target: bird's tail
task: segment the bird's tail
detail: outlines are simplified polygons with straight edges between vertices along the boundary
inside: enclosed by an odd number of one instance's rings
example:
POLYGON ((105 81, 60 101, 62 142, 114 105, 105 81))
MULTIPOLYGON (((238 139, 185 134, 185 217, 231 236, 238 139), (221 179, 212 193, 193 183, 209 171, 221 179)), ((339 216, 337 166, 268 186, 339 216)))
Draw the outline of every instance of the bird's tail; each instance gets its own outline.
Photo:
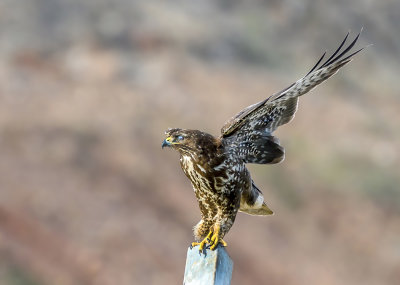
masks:
POLYGON ((264 216, 269 215, 273 215, 273 212, 264 202, 261 207, 257 208, 248 208, 242 209, 242 207, 238 210, 241 212, 251 215, 264 216))
POLYGON ((271 215, 274 213, 273 212, 266 204, 262 193, 252 181, 252 186, 250 191, 249 192, 245 192, 242 194, 239 211, 242 212, 252 215, 257 215, 262 216, 267 215, 271 215))

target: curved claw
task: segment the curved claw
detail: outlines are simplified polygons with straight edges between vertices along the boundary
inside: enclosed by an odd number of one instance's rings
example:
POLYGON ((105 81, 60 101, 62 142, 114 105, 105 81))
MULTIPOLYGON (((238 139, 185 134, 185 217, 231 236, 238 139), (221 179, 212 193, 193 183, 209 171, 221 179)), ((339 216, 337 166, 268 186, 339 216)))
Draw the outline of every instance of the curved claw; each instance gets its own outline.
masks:
POLYGON ((214 251, 220 242, 225 248, 227 245, 227 244, 223 239, 219 237, 219 233, 220 227, 218 226, 216 226, 215 231, 212 237, 211 238, 211 242, 209 242, 213 245, 209 248, 214 251))
POLYGON ((215 250, 218 245, 218 244, 222 244, 222 246, 226 247, 227 245, 227 243, 222 239, 217 236, 219 235, 213 235, 213 237, 211 239, 212 247, 211 245, 210 250, 215 250))
POLYGON ((199 245, 199 252, 201 253, 204 249, 205 245, 208 243, 210 243, 210 240, 213 232, 211 230, 208 235, 200 242, 193 242, 191 245, 191 249, 196 246, 199 245))
POLYGON ((206 249, 209 247, 210 250, 214 250, 217 248, 218 244, 220 244, 226 248, 227 244, 223 239, 219 237, 220 228, 219 226, 215 226, 213 230, 210 230, 207 236, 200 242, 193 242, 190 247, 191 249, 196 246, 199 245, 199 252, 201 253, 206 249))
POLYGON ((193 242, 190 247, 191 247, 191 249, 196 246, 199 245, 199 251, 202 252, 206 243, 207 243, 206 239, 202 240, 204 241, 198 242, 193 242))

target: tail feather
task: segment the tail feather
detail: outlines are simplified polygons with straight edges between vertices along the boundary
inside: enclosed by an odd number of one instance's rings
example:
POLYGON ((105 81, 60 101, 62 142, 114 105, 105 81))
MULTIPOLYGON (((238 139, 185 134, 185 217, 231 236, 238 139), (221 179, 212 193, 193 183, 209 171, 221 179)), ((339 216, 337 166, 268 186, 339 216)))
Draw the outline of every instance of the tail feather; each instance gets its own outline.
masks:
POLYGON ((264 200, 262 193, 252 181, 252 186, 250 191, 246 192, 245 191, 242 195, 239 211, 242 212, 252 215, 258 215, 262 216, 267 215, 272 215, 273 211, 267 206, 264 200))

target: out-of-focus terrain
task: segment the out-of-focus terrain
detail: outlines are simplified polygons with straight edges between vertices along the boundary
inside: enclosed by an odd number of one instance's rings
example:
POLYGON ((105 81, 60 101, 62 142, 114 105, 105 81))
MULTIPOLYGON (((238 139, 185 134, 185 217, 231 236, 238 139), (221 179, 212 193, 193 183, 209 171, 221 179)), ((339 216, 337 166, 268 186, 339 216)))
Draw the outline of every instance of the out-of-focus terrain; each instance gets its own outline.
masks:
POLYGON ((235 225, 226 237, 229 253, 235 262, 233 284, 397 284, 400 279, 400 103, 398 77, 400 65, 399 6, 398 1, 295 1, 149 1, 5 0, 0 2, 0 284, 12 285, 79 284, 178 284, 182 282, 187 247, 192 240, 191 228, 199 219, 199 210, 189 182, 180 169, 177 153, 160 148, 167 127, 196 128, 217 135, 224 122, 238 111, 282 89, 306 73, 325 49, 332 52, 350 28, 355 33, 364 25, 359 47, 374 43, 326 83, 302 98, 295 120, 275 132, 286 149, 286 161, 276 166, 250 166, 254 178, 276 215, 265 218, 238 215, 235 225))

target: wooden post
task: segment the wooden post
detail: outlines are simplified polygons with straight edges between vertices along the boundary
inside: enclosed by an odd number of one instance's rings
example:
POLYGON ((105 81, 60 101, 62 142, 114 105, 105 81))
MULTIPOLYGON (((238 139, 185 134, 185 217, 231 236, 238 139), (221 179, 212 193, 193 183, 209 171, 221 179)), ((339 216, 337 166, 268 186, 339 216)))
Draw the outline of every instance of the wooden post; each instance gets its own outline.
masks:
POLYGON ((183 285, 230 285, 233 267, 233 262, 223 246, 219 246, 213 251, 206 249, 203 253, 199 254, 199 246, 188 249, 183 285))

